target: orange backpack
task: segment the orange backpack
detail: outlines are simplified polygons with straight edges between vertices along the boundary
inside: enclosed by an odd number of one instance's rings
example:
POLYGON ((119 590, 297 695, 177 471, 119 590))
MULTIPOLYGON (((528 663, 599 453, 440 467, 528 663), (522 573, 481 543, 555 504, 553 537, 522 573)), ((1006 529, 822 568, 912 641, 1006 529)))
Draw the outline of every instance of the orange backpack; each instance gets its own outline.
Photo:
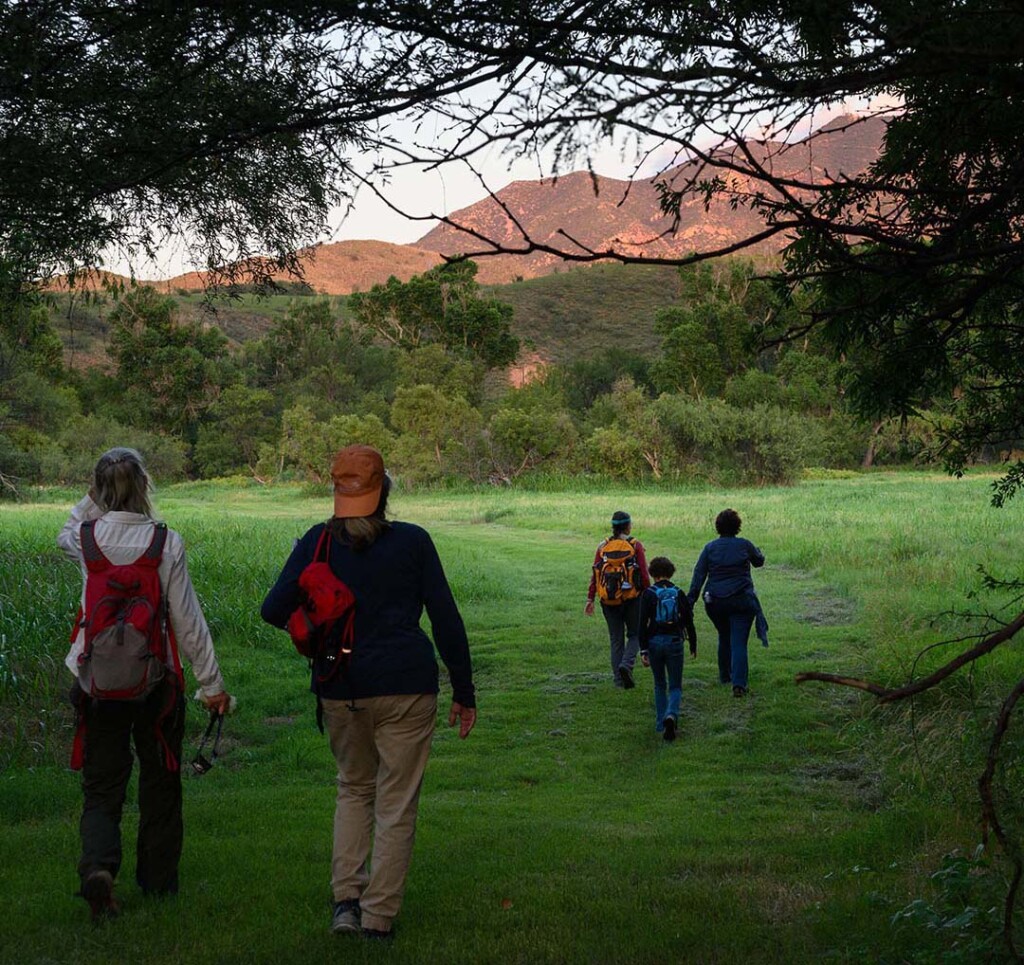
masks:
POLYGON ((639 581, 640 577, 634 538, 629 537, 615 537, 607 540, 600 546, 600 560, 594 565, 598 596, 602 603, 610 606, 619 605, 637 597, 640 592, 639 581))

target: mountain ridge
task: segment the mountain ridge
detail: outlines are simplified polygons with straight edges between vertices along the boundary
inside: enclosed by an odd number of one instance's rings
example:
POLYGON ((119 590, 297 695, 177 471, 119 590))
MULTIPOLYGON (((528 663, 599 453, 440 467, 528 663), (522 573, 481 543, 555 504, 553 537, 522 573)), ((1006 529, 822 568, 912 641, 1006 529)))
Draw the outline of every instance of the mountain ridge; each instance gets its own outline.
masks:
MULTIPOLYGON (((677 221, 662 210, 659 185, 680 187, 698 182, 704 170, 692 159, 653 177, 629 181, 577 170, 555 178, 513 181, 489 196, 459 210, 411 244, 397 244, 371 239, 324 243, 299 251, 304 280, 315 292, 341 296, 368 289, 393 275, 404 282, 455 255, 473 253, 479 266, 478 279, 482 284, 502 284, 547 275, 579 262, 557 256, 552 249, 577 254, 612 251, 628 256, 672 261, 692 254, 735 246, 764 230, 764 223, 756 213, 718 198, 707 206, 699 192, 682 198, 677 221), (522 253, 479 254, 486 246, 481 237, 522 253)), ((745 145, 757 163, 779 175, 817 185, 862 172, 878 155, 886 127, 883 119, 844 114, 827 122, 800 142, 748 141, 745 145)), ((162 281, 147 283, 169 293, 205 289, 210 277, 206 272, 190 272, 162 281)), ((751 256, 777 254, 790 239, 781 233, 741 249, 751 256)), ((745 188, 742 174, 728 174, 737 189, 745 188)), ((274 280, 294 283, 293 277, 281 273, 274 280)))

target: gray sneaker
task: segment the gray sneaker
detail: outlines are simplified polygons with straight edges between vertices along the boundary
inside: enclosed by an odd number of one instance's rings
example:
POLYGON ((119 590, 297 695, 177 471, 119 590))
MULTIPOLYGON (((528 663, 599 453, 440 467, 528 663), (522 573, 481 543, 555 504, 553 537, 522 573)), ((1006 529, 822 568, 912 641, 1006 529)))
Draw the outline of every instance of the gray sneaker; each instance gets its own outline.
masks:
POLYGON ((361 927, 359 902, 356 898, 335 902, 332 918, 331 931, 335 933, 360 933, 361 927))

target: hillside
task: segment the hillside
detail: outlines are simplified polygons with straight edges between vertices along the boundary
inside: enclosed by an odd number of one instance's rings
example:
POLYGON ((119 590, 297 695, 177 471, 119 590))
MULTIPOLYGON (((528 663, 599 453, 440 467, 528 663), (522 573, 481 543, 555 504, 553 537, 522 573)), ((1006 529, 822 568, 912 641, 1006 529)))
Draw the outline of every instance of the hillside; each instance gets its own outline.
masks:
POLYGON ((595 265, 565 269, 557 273, 508 284, 487 286, 488 293, 514 306, 513 331, 523 342, 525 354, 539 356, 542 360, 563 363, 591 356, 609 348, 624 348, 647 356, 656 351, 659 343, 653 325, 656 312, 674 302, 679 293, 678 274, 676 269, 660 266, 595 265))
MULTIPOLYGON (((628 256, 676 258, 737 243, 764 228, 760 217, 742 205, 734 208, 727 197, 715 200, 706 210, 702 197, 694 194, 682 202, 678 226, 660 208, 657 181, 665 181, 678 190, 713 173, 702 173, 692 161, 654 178, 629 182, 577 172, 556 179, 514 182, 493 195, 451 215, 451 220, 468 231, 442 224, 421 237, 416 246, 449 255, 480 251, 485 247, 469 230, 510 248, 525 247, 524 233, 533 242, 568 252, 613 251, 628 256)), ((749 142, 746 146, 759 165, 773 173, 810 184, 821 184, 863 171, 877 155, 884 132, 884 120, 844 116, 825 125, 808 138, 797 143, 749 142)), ((526 255, 494 255, 479 258, 481 281, 497 283, 547 274, 567 265, 557 255, 539 250, 526 255)), ((781 235, 745 250, 752 257, 777 252, 788 240, 781 235)), ((730 175, 732 189, 739 194, 755 189, 741 177, 730 175)))
MULTIPOLYGON (((564 269, 550 275, 506 284, 484 286, 486 293, 514 306, 513 331, 523 342, 524 355, 545 361, 566 362, 600 353, 603 349, 626 347, 641 354, 651 355, 659 345, 652 326, 656 311, 674 302, 679 290, 676 269, 659 266, 597 265, 564 269)), ((219 326, 234 346, 260 336, 297 300, 311 296, 294 293, 261 298, 251 294, 208 299, 197 291, 172 294, 183 317, 202 320, 219 326)), ((79 369, 106 362, 108 295, 96 294, 89 298, 54 295, 52 317, 66 348, 68 363, 79 369)), ((331 298, 338 317, 346 317, 347 296, 331 298)))
MULTIPOLYGON (((302 250, 300 259, 305 283, 315 292, 336 295, 350 294, 355 291, 364 291, 393 275, 404 281, 433 267, 441 262, 442 258, 437 252, 423 250, 413 245, 400 245, 374 240, 351 240, 320 245, 302 250)), ((152 284, 160 290, 170 293, 201 290, 208 285, 207 273, 191 272, 152 284)), ((279 274, 274 276, 276 281, 288 282, 293 280, 289 275, 279 274)))
MULTIPOLYGON (((658 183, 663 181, 680 190, 717 172, 702 172, 695 162, 687 162, 654 178, 627 181, 576 171, 555 179, 513 182, 494 194, 449 215, 454 225, 438 225, 411 246, 372 240, 345 241, 319 245, 300 253, 306 283, 316 292, 337 295, 363 291, 393 275, 404 281, 440 263, 443 256, 480 251, 487 246, 466 231, 474 231, 504 247, 524 248, 527 240, 564 251, 612 251, 633 257, 675 258, 736 244, 764 228, 760 217, 742 204, 734 208, 728 197, 717 199, 706 209, 702 195, 690 195, 683 201, 677 226, 661 209, 658 183)), ((862 171, 877 156, 885 128, 882 119, 846 116, 832 120, 805 140, 793 143, 748 141, 745 147, 758 164, 775 173, 810 184, 823 184, 862 171)), ((567 270, 573 263, 543 250, 521 255, 500 254, 478 257, 480 282, 487 284, 505 284, 567 270)), ((192 272, 154 284, 169 293, 200 290, 209 282, 206 273, 192 272)), ((747 255, 762 256, 778 252, 788 239, 780 234, 746 250, 747 255)), ((754 188, 738 175, 729 175, 731 188, 739 195, 754 188)))

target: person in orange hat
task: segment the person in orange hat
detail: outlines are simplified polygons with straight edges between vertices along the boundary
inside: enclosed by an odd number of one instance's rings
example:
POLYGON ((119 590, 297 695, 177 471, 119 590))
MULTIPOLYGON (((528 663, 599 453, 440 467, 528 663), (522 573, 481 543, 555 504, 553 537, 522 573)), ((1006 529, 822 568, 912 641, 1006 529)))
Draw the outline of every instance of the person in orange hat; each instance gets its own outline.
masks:
POLYGON ((447 722, 467 738, 477 719, 470 653, 465 628, 430 535, 417 525, 387 519, 386 512, 390 484, 380 452, 368 445, 350 445, 337 453, 331 465, 334 494, 334 517, 311 528, 296 544, 279 577, 263 602, 262 617, 282 629, 303 601, 299 580, 326 535, 326 558, 332 573, 350 589, 355 599, 351 652, 337 671, 314 658, 312 685, 338 767, 332 872, 334 905, 331 928, 335 933, 360 932, 367 938, 390 939, 401 903, 412 852, 420 788, 435 726, 439 676, 434 646, 449 672, 453 694, 447 722), (431 623, 433 643, 419 625, 424 607, 431 623))

